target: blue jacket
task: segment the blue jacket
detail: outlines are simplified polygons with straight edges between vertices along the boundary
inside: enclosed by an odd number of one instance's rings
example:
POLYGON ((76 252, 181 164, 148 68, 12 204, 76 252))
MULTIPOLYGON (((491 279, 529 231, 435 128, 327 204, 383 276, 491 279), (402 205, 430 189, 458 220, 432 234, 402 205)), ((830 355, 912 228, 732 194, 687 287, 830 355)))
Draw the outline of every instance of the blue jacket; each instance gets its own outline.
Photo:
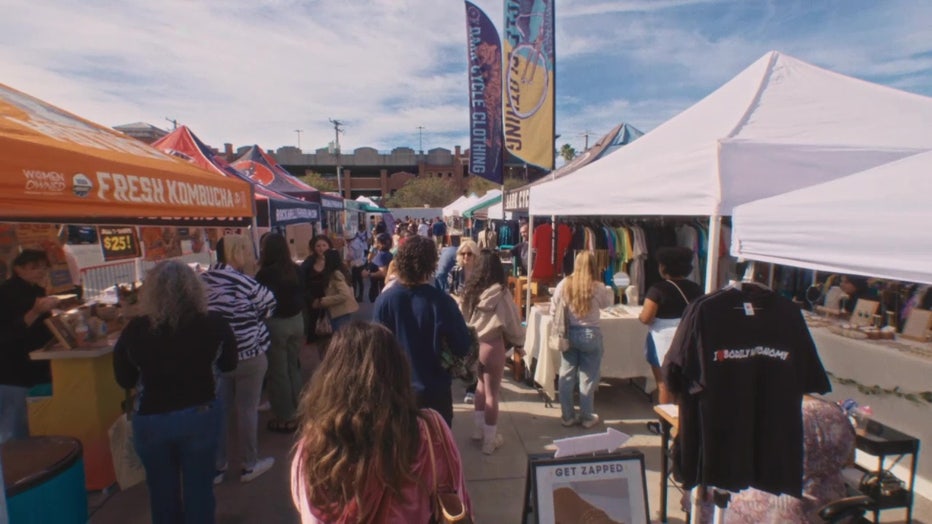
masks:
POLYGON ((446 390, 451 387, 451 377, 441 366, 439 357, 443 340, 455 355, 465 356, 471 347, 471 337, 466 323, 455 301, 448 295, 428 283, 410 287, 399 284, 380 294, 374 305, 373 320, 384 325, 393 332, 408 355, 412 370, 412 384, 416 392, 446 390))

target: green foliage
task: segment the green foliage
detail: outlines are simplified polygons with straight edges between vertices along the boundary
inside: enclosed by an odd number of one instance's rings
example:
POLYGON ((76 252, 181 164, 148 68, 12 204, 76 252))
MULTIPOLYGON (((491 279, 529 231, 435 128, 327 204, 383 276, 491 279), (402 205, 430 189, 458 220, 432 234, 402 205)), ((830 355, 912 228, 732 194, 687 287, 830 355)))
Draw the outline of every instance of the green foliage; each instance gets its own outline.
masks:
MULTIPOLYGON (((476 176, 472 176, 469 180, 467 188, 467 194, 474 193, 481 195, 492 189, 501 189, 501 185, 495 183, 483 178, 476 176)), ((524 185, 525 183, 522 179, 515 177, 506 177, 504 180, 504 185, 507 191, 524 185)))
POLYGON ((576 150, 568 143, 566 143, 561 146, 559 154, 566 162, 573 160, 576 156, 576 150))
POLYGON ((424 206, 433 207, 443 207, 450 203, 460 196, 460 192, 455 184, 444 178, 427 176, 410 179, 402 188, 396 191, 394 195, 386 197, 384 205, 388 207, 420 207, 424 206))
POLYGON ((335 177, 325 177, 321 174, 310 170, 306 170, 305 175, 296 177, 296 178, 322 192, 335 192, 338 188, 335 177))

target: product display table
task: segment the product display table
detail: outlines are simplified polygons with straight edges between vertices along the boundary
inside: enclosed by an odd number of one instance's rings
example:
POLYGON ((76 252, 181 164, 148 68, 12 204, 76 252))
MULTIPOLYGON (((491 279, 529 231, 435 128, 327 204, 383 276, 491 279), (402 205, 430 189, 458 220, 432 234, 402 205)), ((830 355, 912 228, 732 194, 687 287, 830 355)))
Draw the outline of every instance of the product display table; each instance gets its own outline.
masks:
MULTIPOLYGON (((854 339, 832 333, 824 326, 809 329, 825 369, 830 373, 833 391, 826 396, 838 402, 852 397, 860 406, 871 406, 874 420, 913 437, 919 442, 932 440, 932 358, 929 344, 899 339, 895 341, 854 339)), ((915 491, 928 498, 932 496, 932 453, 917 457, 915 491)), ((891 469, 901 480, 911 477, 910 465, 902 461, 891 469)), ((872 469, 877 460, 859 450, 857 462, 872 469)))
MULTIPOLYGON (((600 325, 603 334, 604 352, 601 365, 601 373, 602 377, 624 378, 645 377, 647 380, 646 391, 651 391, 656 387, 651 370, 644 356, 644 343, 649 329, 638 320, 639 307, 613 306, 602 311, 600 325)), ((547 348, 547 337, 550 327, 549 302, 533 306, 528 322, 525 348, 527 360, 537 357, 537 365, 534 376, 535 381, 542 386, 544 392, 552 399, 556 398, 554 379, 559 370, 561 359, 560 351, 552 351, 547 348)))
POLYGON ((112 333, 105 346, 67 350, 44 349, 31 352, 30 357, 34 360, 50 360, 52 379, 52 397, 29 398, 29 422, 31 435, 65 435, 78 439, 83 446, 86 475, 86 486, 88 490, 101 490, 115 483, 115 475, 110 452, 108 430, 122 412, 121 405, 125 395, 114 379, 112 351, 118 333, 112 333))

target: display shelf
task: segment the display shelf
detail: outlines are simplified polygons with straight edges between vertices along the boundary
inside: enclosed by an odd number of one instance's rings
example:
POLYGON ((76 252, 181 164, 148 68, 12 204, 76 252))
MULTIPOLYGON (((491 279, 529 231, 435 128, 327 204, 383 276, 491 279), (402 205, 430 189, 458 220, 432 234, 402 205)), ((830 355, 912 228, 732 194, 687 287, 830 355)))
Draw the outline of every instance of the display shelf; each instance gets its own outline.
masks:
POLYGON ((877 465, 874 469, 855 464, 856 468, 865 474, 872 474, 881 479, 886 469, 884 465, 886 458, 894 456, 901 457, 908 455, 910 459, 910 477, 905 489, 886 495, 878 496, 869 489, 862 486, 860 482, 856 486, 859 492, 871 498, 875 524, 879 521, 879 514, 882 510, 906 508, 906 522, 911 522, 914 493, 914 485, 920 440, 895 429, 873 420, 868 420, 864 426, 856 430, 856 448, 860 451, 869 455, 877 457, 877 465))

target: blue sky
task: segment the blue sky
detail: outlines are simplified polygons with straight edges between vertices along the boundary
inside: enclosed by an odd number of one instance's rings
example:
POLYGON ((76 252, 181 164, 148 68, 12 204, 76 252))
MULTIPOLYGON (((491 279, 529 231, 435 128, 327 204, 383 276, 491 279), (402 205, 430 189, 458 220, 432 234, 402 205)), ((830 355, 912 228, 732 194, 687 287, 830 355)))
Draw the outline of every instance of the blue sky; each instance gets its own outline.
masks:
MULTIPOLYGON (((110 126, 139 121, 170 129, 166 117, 179 120, 212 146, 258 144, 268 149, 300 143, 305 151, 327 146, 334 136, 329 117, 345 121, 344 150, 367 146, 386 151, 394 147, 468 147, 465 11, 461 0, 259 0, 127 2, 84 0, 5 0, 0 21, 0 82, 38 97, 91 120, 110 126)), ((581 150, 587 130, 592 142, 621 121, 647 132, 702 98, 772 49, 841 73, 932 97, 932 3, 921 0, 612 0, 555 0, 557 56, 557 144, 570 143, 581 150)), ((502 0, 476 0, 501 30, 502 0)))

